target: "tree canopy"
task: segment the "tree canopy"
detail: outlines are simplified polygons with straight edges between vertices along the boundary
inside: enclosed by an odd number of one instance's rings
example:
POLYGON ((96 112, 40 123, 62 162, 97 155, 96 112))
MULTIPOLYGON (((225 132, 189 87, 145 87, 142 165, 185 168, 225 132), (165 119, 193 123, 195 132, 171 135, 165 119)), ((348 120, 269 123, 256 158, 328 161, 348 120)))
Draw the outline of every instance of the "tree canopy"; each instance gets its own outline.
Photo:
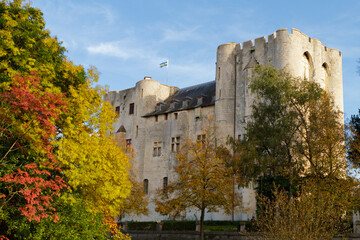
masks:
POLYGON ((106 216, 112 218, 118 214, 130 192, 131 186, 129 174, 129 157, 107 135, 112 129, 114 118, 114 109, 102 99, 106 89, 95 85, 100 74, 92 67, 86 71, 81 65, 76 65, 65 57, 66 50, 58 40, 50 35, 50 31, 45 28, 45 22, 39 9, 34 8, 20 0, 9 1, 1 0, 0 5, 0 160, 0 235, 18 239, 26 238, 26 228, 37 234, 37 238, 46 238, 48 233, 41 232, 45 225, 53 232, 57 228, 76 232, 73 236, 83 234, 91 238, 91 234, 82 228, 71 228, 66 219, 65 211, 86 211, 82 224, 87 225, 86 221, 94 221, 88 226, 94 226, 93 237, 103 234, 104 228, 96 227, 95 220, 109 229, 109 222, 104 221, 106 216))
POLYGON ((232 144, 239 170, 249 180, 260 180, 259 188, 263 188, 261 183, 277 181, 289 190, 296 191, 296 183, 306 176, 321 177, 340 177, 345 175, 346 170, 343 121, 342 113, 337 109, 331 96, 326 92, 313 80, 299 79, 293 77, 284 71, 278 70, 273 67, 260 65, 255 68, 249 87, 252 93, 258 96, 252 107, 252 114, 247 121, 246 133, 241 141, 229 140, 232 144))

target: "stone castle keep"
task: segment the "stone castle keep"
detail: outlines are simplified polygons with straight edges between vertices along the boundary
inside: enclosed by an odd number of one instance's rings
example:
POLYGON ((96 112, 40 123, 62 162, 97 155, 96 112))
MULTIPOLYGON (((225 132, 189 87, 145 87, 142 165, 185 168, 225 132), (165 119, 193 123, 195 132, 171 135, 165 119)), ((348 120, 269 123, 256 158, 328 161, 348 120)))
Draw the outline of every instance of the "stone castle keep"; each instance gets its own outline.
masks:
MULTIPOLYGON (((245 133, 244 127, 251 113, 251 106, 256 96, 250 93, 247 87, 252 70, 257 64, 270 64, 279 69, 284 69, 294 76, 303 78, 312 79, 320 84, 324 89, 333 94, 336 106, 343 112, 342 67, 341 52, 335 49, 328 48, 322 44, 320 40, 310 38, 295 28, 289 34, 287 29, 280 29, 266 38, 262 37, 242 43, 229 43, 220 45, 217 49, 216 76, 214 81, 204 83, 180 89, 162 84, 148 77, 136 83, 135 87, 126 90, 109 92, 104 98, 113 105, 118 117, 114 125, 115 133, 115 139, 123 139, 126 144, 126 150, 135 152, 134 164, 138 179, 144 183, 144 188, 150 200, 149 210, 151 214, 132 220, 157 221, 165 218, 154 211, 154 205, 153 201, 156 189, 161 188, 173 179, 174 175, 173 170, 177 153, 187 136, 194 140, 203 134, 201 126, 205 117, 213 119, 217 127, 217 143, 225 143, 227 136, 238 138, 245 133)), ((236 213, 235 220, 248 220, 256 213, 255 192, 250 188, 239 189, 243 197, 243 206, 248 211, 236 213)), ((207 220, 231 220, 232 216, 219 213, 206 213, 207 220)), ((196 219, 195 213, 185 216, 190 219, 196 219)))

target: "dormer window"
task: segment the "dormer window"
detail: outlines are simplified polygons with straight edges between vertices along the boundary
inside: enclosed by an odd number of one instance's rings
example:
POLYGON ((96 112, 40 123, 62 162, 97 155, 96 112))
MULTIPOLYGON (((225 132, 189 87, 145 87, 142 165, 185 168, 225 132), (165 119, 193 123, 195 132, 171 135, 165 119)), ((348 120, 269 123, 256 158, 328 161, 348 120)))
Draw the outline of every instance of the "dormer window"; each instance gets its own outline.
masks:
POLYGON ((184 100, 183 101, 183 107, 187 107, 189 105, 189 101, 190 100, 186 99, 184 100))
POLYGON ((197 105, 199 105, 203 103, 203 96, 199 97, 197 99, 197 105))
POLYGON ((163 109, 164 103, 162 102, 159 103, 158 102, 155 108, 155 111, 161 111, 163 109))

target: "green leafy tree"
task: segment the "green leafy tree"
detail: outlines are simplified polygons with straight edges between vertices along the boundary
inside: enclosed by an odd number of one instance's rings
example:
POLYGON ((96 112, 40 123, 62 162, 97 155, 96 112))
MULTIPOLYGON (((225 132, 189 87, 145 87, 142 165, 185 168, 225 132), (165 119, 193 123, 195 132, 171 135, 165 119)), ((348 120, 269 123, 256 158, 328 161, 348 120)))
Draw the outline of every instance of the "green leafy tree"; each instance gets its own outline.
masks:
MULTIPOLYGON (((348 156, 347 156, 349 160, 356 168, 359 167, 360 163, 360 116, 358 115, 352 115, 349 124, 349 138, 347 142, 347 150, 348 156)), ((360 109, 359 112, 360 114, 360 109)))
POLYGON ((344 133, 342 121, 342 113, 336 109, 332 98, 315 82, 296 78, 281 70, 277 70, 273 67, 260 65, 255 68, 253 77, 251 79, 250 90, 259 97, 252 106, 252 114, 247 124, 245 137, 239 142, 230 138, 229 142, 233 147, 234 155, 233 159, 237 164, 240 172, 250 180, 259 180, 259 192, 267 191, 264 186, 272 186, 274 182, 288 190, 290 194, 296 192, 301 179, 307 176, 322 177, 339 177, 344 176, 346 166, 345 162, 344 133))
POLYGON ((9 84, 15 75, 29 74, 32 71, 38 72, 38 76, 42 78, 42 84, 52 84, 57 87, 61 88, 62 92, 67 92, 69 86, 76 86, 85 82, 86 74, 82 66, 75 66, 72 62, 67 60, 64 54, 66 50, 55 37, 50 36, 50 31, 45 29, 45 22, 42 16, 42 12, 38 9, 31 7, 30 4, 24 4, 22 0, 6 1, 8 0, 0 0, 0 33, 1 37, 0 44, 0 83, 3 85, 9 84))
POLYGON ((238 141, 230 138, 229 142, 233 152, 232 159, 239 172, 249 181, 258 180, 258 202, 259 226, 266 237, 277 239, 330 239, 338 230, 343 221, 342 216, 356 205, 357 182, 346 175, 346 169, 343 118, 342 113, 337 109, 331 96, 322 89, 318 84, 311 80, 295 78, 283 71, 270 66, 257 66, 250 81, 250 91, 258 96, 252 107, 252 114, 248 121, 244 138, 238 141))

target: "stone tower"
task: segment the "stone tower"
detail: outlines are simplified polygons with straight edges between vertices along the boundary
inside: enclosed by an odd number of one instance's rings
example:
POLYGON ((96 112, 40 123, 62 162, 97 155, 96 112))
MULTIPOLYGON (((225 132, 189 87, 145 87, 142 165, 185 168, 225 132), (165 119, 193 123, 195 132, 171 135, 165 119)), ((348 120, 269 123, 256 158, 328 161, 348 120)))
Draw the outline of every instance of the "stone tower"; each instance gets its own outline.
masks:
POLYGON ((219 141, 223 143, 227 136, 238 138, 245 133, 244 128, 246 124, 247 117, 251 115, 251 106, 255 96, 250 93, 248 89, 249 79, 251 77, 252 69, 258 64, 270 64, 279 69, 284 69, 292 75, 296 77, 305 78, 318 82, 322 87, 333 95, 336 105, 340 111, 343 111, 342 70, 341 52, 335 49, 328 48, 322 44, 320 40, 310 38, 296 29, 292 29, 291 33, 288 33, 287 29, 280 29, 268 36, 267 42, 265 37, 258 38, 253 41, 247 41, 241 44, 230 43, 220 45, 217 50, 216 75, 216 89, 215 118, 218 128, 219 141))

